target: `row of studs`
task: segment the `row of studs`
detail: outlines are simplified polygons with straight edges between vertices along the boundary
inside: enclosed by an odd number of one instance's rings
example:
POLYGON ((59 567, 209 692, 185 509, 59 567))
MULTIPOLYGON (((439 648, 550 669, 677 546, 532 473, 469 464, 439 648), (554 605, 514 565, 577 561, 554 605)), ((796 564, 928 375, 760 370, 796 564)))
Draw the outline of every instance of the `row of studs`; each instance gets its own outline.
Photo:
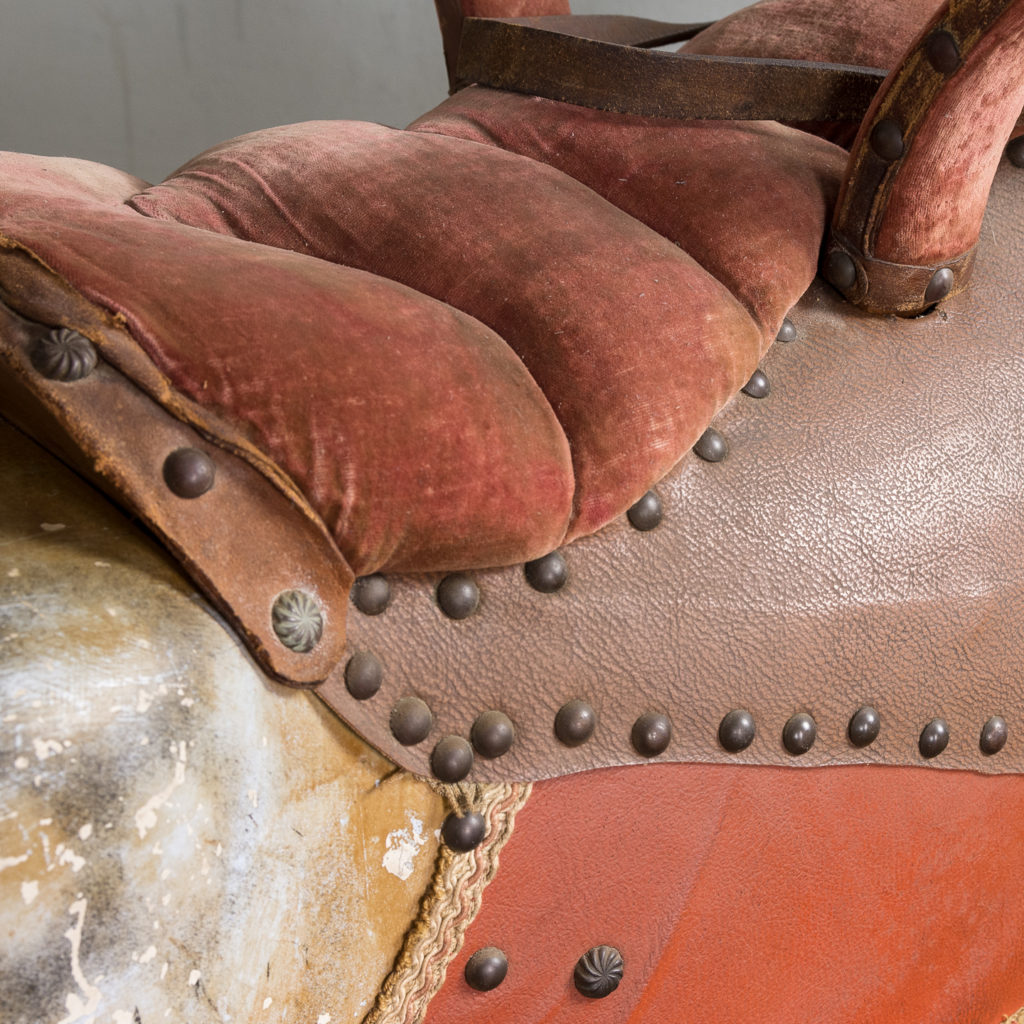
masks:
MULTIPOLYGON (((613 946, 602 945, 593 947, 579 958, 573 972, 573 981, 580 994, 592 999, 602 998, 612 993, 618 986, 623 976, 625 965, 623 955, 613 946)), ((509 968, 508 959, 503 951, 495 947, 485 947, 476 951, 468 960, 464 972, 466 983, 476 991, 486 992, 495 989, 505 980, 509 968)))

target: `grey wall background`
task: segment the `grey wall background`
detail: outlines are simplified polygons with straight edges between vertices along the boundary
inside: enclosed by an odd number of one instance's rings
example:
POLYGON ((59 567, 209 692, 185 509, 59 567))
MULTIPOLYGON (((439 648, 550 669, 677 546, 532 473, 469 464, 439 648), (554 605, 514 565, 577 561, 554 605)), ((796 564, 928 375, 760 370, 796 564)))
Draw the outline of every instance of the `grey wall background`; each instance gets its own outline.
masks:
MULTIPOLYGON (((163 178, 191 156, 224 139, 269 125, 321 118, 353 118, 403 126, 447 94, 443 60, 432 0, 0 0, 0 149, 80 157, 108 163, 152 181, 163 178)), ((741 0, 573 0, 575 13, 625 13, 676 21, 711 20, 746 4, 741 0)))

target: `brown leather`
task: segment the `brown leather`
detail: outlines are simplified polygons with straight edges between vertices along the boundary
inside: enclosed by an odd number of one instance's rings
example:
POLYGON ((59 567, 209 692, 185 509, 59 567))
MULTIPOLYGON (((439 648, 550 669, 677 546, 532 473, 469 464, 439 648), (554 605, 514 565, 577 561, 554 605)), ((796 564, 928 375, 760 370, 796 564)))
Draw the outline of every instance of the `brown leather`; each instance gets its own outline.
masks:
MULTIPOLYGON (((32 344, 50 329, 22 319, 0 302, 0 407, 5 415, 144 519, 209 595, 269 673, 289 683, 306 685, 320 681, 342 656, 348 593, 353 576, 317 517, 305 513, 305 502, 278 484, 279 475, 267 460, 259 458, 232 429, 203 414, 180 420, 106 360, 85 378, 71 383, 49 380, 33 369, 29 354, 32 344), (297 589, 316 594, 325 621, 321 642, 307 654, 292 652, 276 638, 271 611, 279 593, 297 589), (194 500, 176 497, 163 482, 162 468, 167 455, 179 449, 199 449, 213 460, 218 485, 194 500), (246 509, 242 530, 239 509, 246 509)), ((113 360, 118 352, 134 362, 137 350, 127 335, 89 309, 93 337, 102 337, 113 360)))
POLYGON ((888 768, 835 768, 803 773, 774 768, 666 765, 640 769, 616 769, 536 784, 501 855, 501 866, 442 988, 429 1008, 424 1024, 517 1024, 540 1021, 562 1024, 794 1024, 997 1024, 1024 1003, 1024 903, 1019 892, 1024 863, 1024 779, 888 768), (572 975, 577 958, 598 943, 617 947, 626 961, 621 985, 604 999, 585 999, 574 990, 572 975), (491 993, 474 992, 464 981, 464 966, 475 950, 498 946, 509 958, 507 979, 491 993))
POLYGON ((941 7, 882 86, 858 132, 835 213, 826 259, 834 262, 838 250, 845 254, 843 274, 828 274, 849 300, 872 312, 916 315, 937 301, 928 286, 936 270, 949 269, 949 279, 938 299, 963 290, 971 274, 971 253, 980 232, 988 191, 1003 149, 1014 128, 1024 95, 1018 68, 1024 49, 1024 1, 996 0, 985 4, 951 0, 941 7))
POLYGON ((661 52, 573 36, 539 27, 543 18, 520 23, 496 19, 467 19, 463 26, 457 72, 457 85, 474 83, 599 109, 652 117, 802 121, 860 121, 886 74, 876 69, 818 63, 661 52))
POLYGON ((564 550, 570 581, 558 594, 539 594, 526 585, 521 568, 478 573, 482 601, 476 615, 454 623, 440 612, 433 591, 439 577, 392 577, 392 605, 379 617, 349 616, 350 651, 372 651, 384 664, 384 683, 377 697, 362 703, 349 697, 340 671, 318 691, 349 723, 397 762, 426 774, 431 747, 446 734, 468 736, 478 714, 494 708, 510 716, 518 735, 511 751, 494 762, 478 758, 470 779, 534 779, 606 765, 643 761, 629 741, 633 722, 646 711, 670 715, 675 733, 662 759, 808 765, 872 762, 925 764, 917 746, 921 730, 937 716, 950 724, 950 747, 930 764, 986 772, 1024 770, 1024 727, 1019 683, 1024 676, 1024 458, 1019 371, 1023 316, 1018 284, 1024 244, 1020 229, 1024 172, 1005 161, 995 182, 972 287, 931 316, 903 322, 860 314, 819 280, 791 314, 798 340, 773 346, 763 364, 773 390, 767 399, 738 395, 714 423, 731 445, 726 461, 712 465, 689 455, 658 488, 666 513, 658 529, 640 534, 622 520, 564 550), (422 697, 434 713, 434 729, 421 745, 404 749, 389 734, 390 708, 408 694, 422 697), (566 701, 579 698, 592 703, 600 721, 593 739, 574 749, 561 745, 552 733, 555 714, 566 701), (752 712, 758 737, 742 754, 727 754, 717 743, 718 722, 734 707, 752 712), (794 713, 809 712, 817 722, 818 742, 798 759, 781 746, 782 727, 794 713), (861 751, 847 740, 847 722, 862 705, 873 705, 882 716, 881 736, 861 751), (995 714, 1009 722, 1009 740, 1002 752, 987 758, 978 749, 982 726, 995 714))

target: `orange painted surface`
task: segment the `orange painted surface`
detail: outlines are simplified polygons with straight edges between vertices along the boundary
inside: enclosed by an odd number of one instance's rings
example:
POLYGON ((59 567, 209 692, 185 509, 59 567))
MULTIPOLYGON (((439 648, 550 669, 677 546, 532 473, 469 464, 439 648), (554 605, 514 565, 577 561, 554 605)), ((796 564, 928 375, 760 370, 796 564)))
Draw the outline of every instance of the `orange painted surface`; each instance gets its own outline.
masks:
POLYGON ((827 1022, 831 1024, 995 1024, 1024 1004, 1024 776, 984 777, 963 772, 869 766, 816 769, 657 764, 599 771, 540 783, 520 815, 479 914, 428 1013, 427 1024, 642 1024, 687 1024, 827 1022), (571 976, 577 957, 596 944, 614 945, 625 955, 625 974, 619 989, 603 1000, 588 1000, 576 993, 571 976), (491 993, 475 993, 463 980, 464 963, 475 950, 492 944, 506 951, 510 966, 506 981, 491 993))

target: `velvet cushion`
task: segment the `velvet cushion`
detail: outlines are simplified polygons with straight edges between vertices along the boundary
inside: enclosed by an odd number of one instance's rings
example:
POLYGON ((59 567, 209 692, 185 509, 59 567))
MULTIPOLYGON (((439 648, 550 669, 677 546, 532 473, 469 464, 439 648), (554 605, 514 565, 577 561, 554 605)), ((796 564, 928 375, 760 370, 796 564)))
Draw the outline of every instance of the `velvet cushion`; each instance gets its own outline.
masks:
POLYGON ((5 183, 0 245, 24 247, 99 306, 123 317, 133 336, 182 393, 240 427, 294 479, 329 527, 356 574, 381 568, 421 570, 514 562, 543 555, 561 541, 570 515, 573 481, 567 442, 545 398, 506 343, 473 318, 391 281, 312 258, 144 217, 120 202, 143 182, 85 162, 0 154, 0 179, 5 183))
POLYGON ((845 169, 846 155, 841 149, 805 133, 770 122, 676 121, 616 114, 498 90, 474 87, 461 91, 413 123, 410 130, 438 133, 496 145, 559 168, 687 251, 745 305, 760 326, 764 347, 775 337, 784 316, 810 284, 816 272, 821 239, 845 169))
MULTIPOLYGON (((627 508, 670 469, 755 368, 762 342, 754 321, 728 291, 681 250, 564 174, 526 158, 472 142, 349 122, 318 122, 257 132, 215 147, 130 202, 141 213, 275 246, 381 274, 456 306, 492 327, 512 346, 547 396, 570 441, 576 480, 575 513, 568 537, 594 531, 627 508)), ((478 402, 479 417, 515 416, 514 408, 478 402)))

